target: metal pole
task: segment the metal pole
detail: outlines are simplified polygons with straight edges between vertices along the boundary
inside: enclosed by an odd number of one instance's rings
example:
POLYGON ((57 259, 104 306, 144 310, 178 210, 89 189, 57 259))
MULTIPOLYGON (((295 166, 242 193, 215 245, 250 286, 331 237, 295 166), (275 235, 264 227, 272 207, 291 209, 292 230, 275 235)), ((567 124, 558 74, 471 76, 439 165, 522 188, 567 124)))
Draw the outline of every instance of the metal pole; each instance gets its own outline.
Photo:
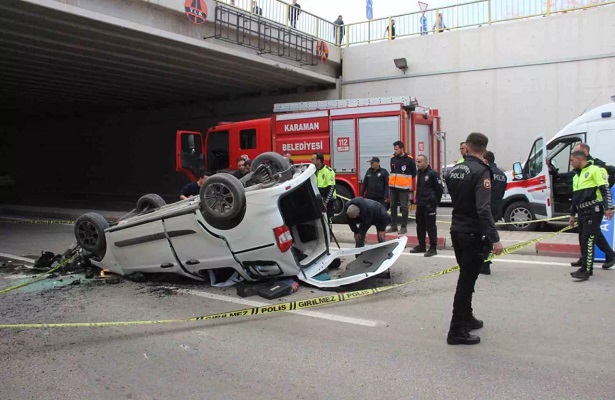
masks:
POLYGON ((488 0, 488 24, 491 25, 492 23, 492 1, 490 0, 488 0))

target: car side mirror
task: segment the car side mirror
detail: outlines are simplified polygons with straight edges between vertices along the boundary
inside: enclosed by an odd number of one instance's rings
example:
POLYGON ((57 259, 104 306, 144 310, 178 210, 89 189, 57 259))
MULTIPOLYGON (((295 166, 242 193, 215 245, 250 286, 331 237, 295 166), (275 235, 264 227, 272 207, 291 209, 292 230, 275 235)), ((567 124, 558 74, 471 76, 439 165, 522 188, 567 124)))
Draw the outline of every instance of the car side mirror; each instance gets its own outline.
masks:
POLYGON ((520 162, 517 162, 513 164, 513 175, 515 180, 519 180, 523 178, 523 170, 522 166, 520 162))

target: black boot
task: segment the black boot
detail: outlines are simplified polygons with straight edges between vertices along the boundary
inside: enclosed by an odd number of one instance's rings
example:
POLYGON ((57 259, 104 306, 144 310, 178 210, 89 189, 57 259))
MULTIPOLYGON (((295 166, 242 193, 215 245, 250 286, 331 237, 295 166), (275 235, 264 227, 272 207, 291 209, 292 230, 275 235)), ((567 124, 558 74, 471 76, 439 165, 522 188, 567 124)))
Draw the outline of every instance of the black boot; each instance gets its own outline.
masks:
POLYGON ((427 252, 425 252, 424 257, 431 257, 438 254, 437 253, 436 247, 432 246, 431 246, 427 252))
POLYGON ((480 343, 480 336, 470 334, 468 330, 463 329, 456 331, 449 331, 447 338, 447 343, 450 345, 457 345, 461 344, 466 345, 472 345, 480 343))
POLYGON ((411 249, 410 250, 409 252, 412 253, 425 253, 426 251, 426 250, 425 246, 418 245, 411 249))
POLYGON ((574 277, 579 274, 585 272, 590 276, 593 276, 593 270, 590 270, 588 273, 587 270, 583 267, 575 271, 570 273, 570 275, 574 277))
POLYGON ((577 271, 571 274, 572 277, 579 280, 580 281, 584 281, 589 279, 591 272, 589 272, 584 268, 582 268, 577 271))
POLYGON ((476 319, 474 315, 472 313, 470 316, 465 318, 465 328, 469 331, 474 330, 481 329, 484 325, 483 321, 481 320, 476 319))
POLYGON ((607 260, 602 266, 603 269, 611 269, 614 265, 615 267, 615 260, 611 259, 613 260, 607 260))
POLYGON ((582 261, 581 259, 577 259, 579 260, 570 263, 571 267, 582 267, 583 265, 582 261))
POLYGON ((490 263, 483 263, 480 270, 480 274, 490 275, 491 274, 490 263))

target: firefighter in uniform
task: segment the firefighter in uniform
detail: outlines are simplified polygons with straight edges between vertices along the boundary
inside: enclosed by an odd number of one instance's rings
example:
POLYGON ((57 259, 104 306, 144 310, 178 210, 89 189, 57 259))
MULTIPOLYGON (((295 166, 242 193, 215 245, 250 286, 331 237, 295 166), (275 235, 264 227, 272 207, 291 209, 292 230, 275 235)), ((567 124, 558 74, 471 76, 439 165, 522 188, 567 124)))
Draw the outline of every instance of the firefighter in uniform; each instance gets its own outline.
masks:
MULTIPOLYGON (((486 163, 488 164, 492 172, 491 204, 491 212, 495 222, 499 221, 502 217, 502 201, 506 190, 507 180, 506 175, 499 169, 495 163, 495 155, 491 151, 487 151, 485 158, 486 163)), ((481 268, 480 274, 490 275, 491 271, 490 266, 492 261, 486 261, 481 268)))
POLYGON ((453 345, 460 344, 472 345, 480 342, 480 337, 470 334, 471 330, 478 329, 483 326, 483 322, 474 317, 472 307, 472 297, 476 281, 487 252, 491 249, 492 242, 494 255, 501 254, 503 250, 491 213, 491 187, 492 179, 490 167, 482 161, 488 144, 488 138, 480 133, 472 133, 466 138, 467 152, 464 162, 454 165, 446 179, 446 183, 450 193, 453 207, 451 229, 451 237, 457 262, 460 270, 453 305, 452 317, 446 343, 453 345))
POLYGON ((416 175, 416 165, 414 159, 404 151, 404 145, 402 141, 397 141, 393 143, 394 149, 394 154, 391 158, 390 166, 391 170, 389 177, 389 186, 391 210, 392 221, 389 232, 398 232, 397 224, 397 217, 398 202, 401 209, 401 227, 398 234, 402 235, 407 233, 408 207, 413 187, 413 179, 416 175))
MULTIPOLYGON (((596 234, 594 241, 596 245, 605 255, 605 261, 601 268, 605 269, 609 269, 615 266, 615 253, 604 236, 601 230, 596 234)), ((594 159, 590 154, 590 146, 584 143, 579 143, 573 148, 573 152, 579 150, 584 152, 587 157, 588 163, 591 163, 603 169, 603 171, 608 177, 608 183, 609 187, 612 186, 613 176, 614 174, 613 167, 605 163, 599 159, 594 159)), ((571 267, 580 267, 584 265, 581 258, 571 263, 571 267)), ((598 217, 602 220, 603 214, 598 217)), ((580 235, 578 240, 581 240, 580 235)))
POLYGON ((329 228, 332 229, 332 219, 334 215, 334 197, 336 193, 335 188, 335 172, 328 166, 324 164, 324 157, 323 153, 313 153, 311 161, 316 166, 316 171, 315 175, 316 179, 316 183, 323 200, 323 203, 326 209, 329 228))
POLYGON ((574 279, 587 280, 593 275, 593 250, 596 236, 602 233, 600 229, 603 212, 607 219, 612 219, 613 213, 611 206, 611 196, 608 184, 608 178, 603 169, 589 162, 585 153, 581 150, 571 152, 570 162, 575 171, 573 179, 573 195, 569 225, 574 226, 576 213, 578 217, 578 227, 581 246, 581 258, 583 265, 576 271, 571 274, 574 279))

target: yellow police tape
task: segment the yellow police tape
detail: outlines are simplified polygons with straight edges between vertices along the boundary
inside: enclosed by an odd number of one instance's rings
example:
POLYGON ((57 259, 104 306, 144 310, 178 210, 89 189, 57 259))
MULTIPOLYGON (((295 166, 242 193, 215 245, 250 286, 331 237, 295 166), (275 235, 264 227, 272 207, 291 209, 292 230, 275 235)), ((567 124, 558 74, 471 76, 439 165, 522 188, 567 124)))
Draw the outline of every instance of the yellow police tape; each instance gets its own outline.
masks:
MULTIPOLYGON (((180 319, 124 321, 114 322, 87 322, 65 323, 40 323, 18 324, 0 324, 0 329, 27 329, 50 328, 95 327, 122 326, 165 324, 179 323, 239 317, 244 317, 305 309, 346 301, 379 293, 404 286, 414 282, 433 278, 459 270, 460 266, 456 265, 433 274, 399 283, 376 288, 347 292, 301 300, 244 309, 201 316, 180 319)), ((523 248, 571 229, 568 225, 561 230, 505 248, 502 254, 497 256, 492 253, 487 260, 492 260, 503 255, 511 254, 523 248)))
POLYGON ((73 255, 72 257, 68 258, 59 264, 55 267, 31 280, 17 285, 5 288, 0 290, 0 294, 1 294, 24 287, 42 280, 46 278, 50 274, 62 268, 66 265, 70 263, 77 255, 73 255))
MULTIPOLYGON (((522 221, 512 222, 496 222, 495 224, 499 226, 504 225, 519 225, 537 223, 542 222, 562 220, 570 218, 566 214, 566 216, 553 217, 549 218, 533 220, 522 221)), ((414 211, 416 208, 416 204, 411 204, 407 207, 410 211, 414 211)), ((444 223, 449 224, 452 222, 450 221, 437 220, 434 222, 440 223, 444 223)), ((352 200, 336 194, 335 196, 340 198, 346 201, 352 200)), ((408 216, 408 218, 412 219, 416 219, 416 217, 408 216)))

